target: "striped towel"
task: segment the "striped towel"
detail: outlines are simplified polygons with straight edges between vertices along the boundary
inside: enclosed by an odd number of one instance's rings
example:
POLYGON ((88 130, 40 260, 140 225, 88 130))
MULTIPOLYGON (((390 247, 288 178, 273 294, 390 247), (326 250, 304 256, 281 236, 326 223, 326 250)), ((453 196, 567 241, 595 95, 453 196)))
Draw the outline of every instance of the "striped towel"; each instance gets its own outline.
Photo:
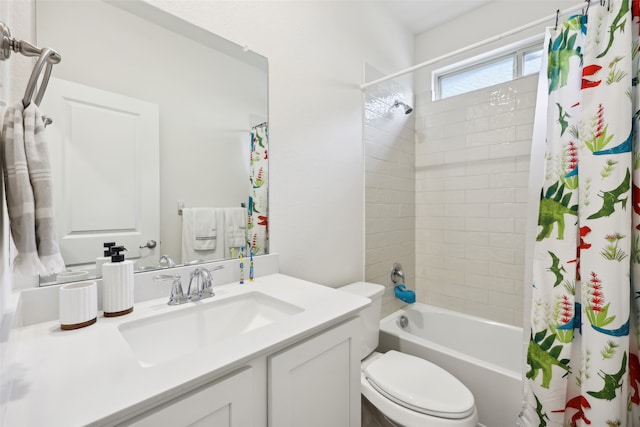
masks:
POLYGON ((7 109, 3 125, 1 148, 7 205, 12 237, 18 253, 12 265, 13 271, 21 275, 51 274, 64 271, 65 267, 55 235, 51 170, 46 139, 41 115, 36 105, 32 103, 25 109, 19 102, 7 109))
POLYGON ((219 209, 215 208, 193 208, 192 215, 194 238, 193 248, 197 251, 207 251, 216 250, 217 244, 217 218, 219 209))

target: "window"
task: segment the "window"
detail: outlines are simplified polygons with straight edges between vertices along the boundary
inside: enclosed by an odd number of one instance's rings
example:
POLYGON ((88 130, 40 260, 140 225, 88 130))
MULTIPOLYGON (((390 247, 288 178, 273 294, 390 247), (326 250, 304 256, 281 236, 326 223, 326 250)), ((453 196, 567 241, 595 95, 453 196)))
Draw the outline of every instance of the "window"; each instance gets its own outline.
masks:
POLYGON ((540 69, 542 59, 543 49, 540 45, 540 47, 523 52, 522 59, 522 76, 538 73, 540 69))
POLYGON ((540 68, 543 51, 541 38, 537 36, 534 43, 531 39, 444 67, 433 72, 433 99, 438 100, 513 80, 519 77, 537 73, 540 68))

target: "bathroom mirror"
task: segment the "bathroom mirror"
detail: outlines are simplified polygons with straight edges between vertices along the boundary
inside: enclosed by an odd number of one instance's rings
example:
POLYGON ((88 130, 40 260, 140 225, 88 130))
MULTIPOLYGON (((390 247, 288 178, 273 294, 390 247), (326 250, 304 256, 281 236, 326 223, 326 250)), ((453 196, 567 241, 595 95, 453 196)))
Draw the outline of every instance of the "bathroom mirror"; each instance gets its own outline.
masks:
MULTIPOLYGON (((119 181, 119 167, 109 171, 115 178, 108 183, 115 195, 130 194, 127 198, 137 203, 148 195, 157 192, 143 215, 141 208, 119 201, 99 209, 105 198, 101 188, 77 189, 87 175, 104 167, 100 161, 123 148, 121 141, 100 141, 101 126, 86 130, 88 144, 102 144, 95 149, 84 147, 74 157, 83 167, 69 167, 69 148, 52 142, 52 158, 61 157, 61 169, 53 174, 68 180, 73 176, 73 192, 66 189, 56 192, 56 206, 64 207, 63 218, 55 218, 64 223, 81 214, 89 218, 72 237, 77 240, 90 236, 95 240, 80 245, 78 251, 89 261, 80 261, 80 256, 70 262, 62 251, 68 268, 93 270, 95 258, 102 256, 102 242, 114 241, 127 247, 126 258, 136 260, 137 271, 158 268, 161 255, 169 255, 179 266, 182 261, 182 207, 208 207, 223 208, 247 206, 252 189, 250 160, 252 128, 261 124, 263 129, 268 119, 268 64, 266 58, 143 2, 136 0, 113 1, 93 0, 81 1, 35 0, 37 45, 55 48, 64 59, 52 69, 54 78, 79 87, 133 99, 157 107, 158 140, 156 149, 143 150, 132 164, 122 165, 122 169, 131 168, 124 183, 119 181), (158 188, 135 193, 130 179, 144 179, 144 170, 157 170, 149 179, 158 188), (158 231, 144 236, 137 234, 137 227, 156 221, 158 231), (118 225, 115 214, 130 215, 131 225, 118 225), (135 233, 137 241, 121 242, 135 233), (112 228, 120 233, 113 236, 112 228)), ((63 126, 70 126, 69 119, 47 110, 57 90, 50 86, 40 107, 54 120, 46 132, 55 136, 63 126)), ((122 159, 130 159, 131 155, 122 152, 122 159)), ((265 244, 260 253, 267 253, 265 244)), ((260 203, 267 204, 265 195, 260 203)), ((57 84, 53 78, 49 86, 57 84)))

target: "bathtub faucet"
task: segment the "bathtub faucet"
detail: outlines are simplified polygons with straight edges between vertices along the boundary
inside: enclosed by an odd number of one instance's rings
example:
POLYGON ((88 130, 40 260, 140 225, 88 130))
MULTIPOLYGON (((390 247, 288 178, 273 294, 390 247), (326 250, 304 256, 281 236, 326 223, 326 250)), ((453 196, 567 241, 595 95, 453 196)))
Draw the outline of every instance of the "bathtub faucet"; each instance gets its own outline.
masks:
POLYGON ((402 266, 399 262, 394 262, 391 272, 391 281, 396 285, 405 283, 405 279, 402 266))

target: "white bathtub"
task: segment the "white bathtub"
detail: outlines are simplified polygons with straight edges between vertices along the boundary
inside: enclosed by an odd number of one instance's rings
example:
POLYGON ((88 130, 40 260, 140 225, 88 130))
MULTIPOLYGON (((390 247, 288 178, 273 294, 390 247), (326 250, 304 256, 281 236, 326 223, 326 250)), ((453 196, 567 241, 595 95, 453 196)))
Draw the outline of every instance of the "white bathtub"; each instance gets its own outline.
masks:
POLYGON ((484 319, 420 303, 416 303, 392 314, 381 320, 379 351, 384 352, 393 349, 424 358, 440 366, 458 378, 470 389, 474 396, 479 415, 479 425, 487 427, 506 427, 515 426, 522 401, 522 328, 489 321, 484 319), (405 328, 400 327, 398 319, 403 315, 407 317, 409 322, 405 328))

